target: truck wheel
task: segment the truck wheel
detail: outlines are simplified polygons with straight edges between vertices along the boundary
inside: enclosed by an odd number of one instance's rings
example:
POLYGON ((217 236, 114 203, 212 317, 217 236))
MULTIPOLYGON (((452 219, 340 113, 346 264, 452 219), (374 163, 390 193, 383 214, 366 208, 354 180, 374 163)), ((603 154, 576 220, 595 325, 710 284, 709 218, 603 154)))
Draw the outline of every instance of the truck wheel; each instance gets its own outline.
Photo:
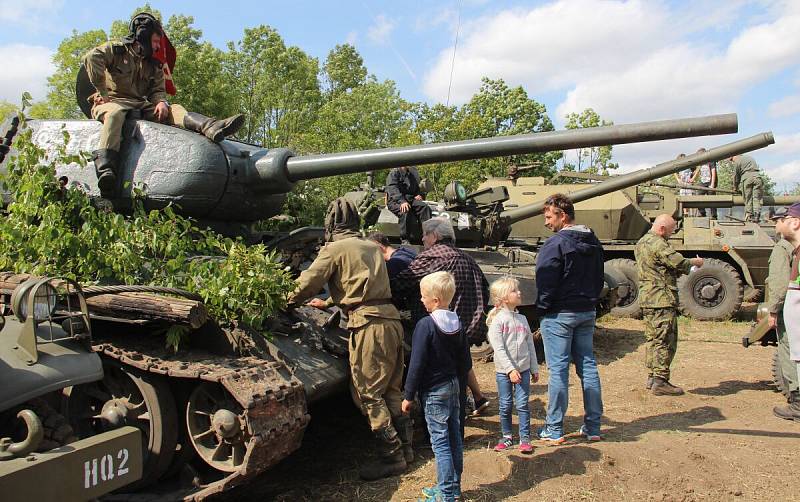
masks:
POLYGON ((743 296, 743 287, 738 272, 729 264, 718 259, 706 258, 703 266, 678 279, 678 289, 680 305, 684 313, 697 320, 718 321, 730 319, 735 312, 741 307, 743 296))
POLYGON ((641 310, 639 306, 638 295, 638 274, 635 260, 621 258, 605 261, 605 268, 614 270, 609 272, 614 278, 621 278, 617 293, 618 299, 616 306, 611 309, 611 314, 616 317, 641 318, 641 310))
POLYGON ((790 395, 789 385, 783 374, 781 363, 780 363, 778 350, 775 350, 772 361, 772 370, 773 382, 776 387, 776 390, 780 392, 788 399, 790 395))

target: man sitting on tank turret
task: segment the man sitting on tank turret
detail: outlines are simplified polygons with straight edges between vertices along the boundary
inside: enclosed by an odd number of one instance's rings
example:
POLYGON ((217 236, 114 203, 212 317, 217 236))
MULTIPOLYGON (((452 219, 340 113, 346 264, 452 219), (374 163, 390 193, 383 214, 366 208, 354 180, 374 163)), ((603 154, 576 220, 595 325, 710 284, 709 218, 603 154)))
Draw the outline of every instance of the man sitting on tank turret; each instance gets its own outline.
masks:
POLYGON ((218 120, 191 112, 179 105, 171 105, 167 100, 165 88, 165 78, 161 63, 152 56, 161 48, 163 28, 156 18, 147 13, 139 13, 131 20, 129 35, 118 42, 108 42, 89 51, 83 59, 89 80, 97 91, 88 98, 92 106, 91 113, 93 118, 103 123, 98 149, 92 155, 98 179, 98 186, 104 199, 116 196, 120 142, 122 129, 128 110, 139 110, 143 119, 175 125, 203 134, 213 142, 220 142, 227 136, 234 134, 244 123, 244 116, 239 114, 224 120, 218 120))
POLYGON ((410 239, 409 222, 408 217, 409 213, 414 213, 420 224, 432 217, 431 208, 424 202, 420 187, 420 176, 415 166, 393 168, 388 175, 386 183, 387 205, 388 209, 398 217, 401 237, 403 243, 407 243, 410 239))

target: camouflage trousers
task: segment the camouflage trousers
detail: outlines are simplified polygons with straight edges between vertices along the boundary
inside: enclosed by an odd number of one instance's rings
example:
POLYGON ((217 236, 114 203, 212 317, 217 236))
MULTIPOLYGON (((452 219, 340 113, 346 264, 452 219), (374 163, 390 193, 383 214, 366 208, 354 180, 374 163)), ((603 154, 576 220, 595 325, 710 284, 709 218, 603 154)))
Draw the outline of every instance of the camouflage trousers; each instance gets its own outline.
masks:
POLYGON ((759 176, 755 176, 742 181, 742 191, 745 207, 745 217, 750 221, 760 221, 763 196, 763 181, 759 176))
POLYGON ((791 360, 790 355, 789 343, 786 328, 783 322, 783 315, 778 315, 777 338, 777 356, 783 379, 786 384, 789 391, 798 391, 798 378, 796 362, 791 360))
POLYGON ((393 417, 402 415, 401 406, 403 396, 401 389, 404 366, 403 347, 403 330, 400 320, 375 318, 366 325, 350 329, 349 350, 349 357, 351 372, 351 393, 355 403, 366 416, 373 431, 381 430, 389 425, 393 417))
POLYGON ((677 349, 677 309, 672 307, 666 308, 642 308, 645 325, 645 334, 648 345, 646 351, 646 364, 649 376, 659 377, 669 381, 670 373, 670 367, 677 349))

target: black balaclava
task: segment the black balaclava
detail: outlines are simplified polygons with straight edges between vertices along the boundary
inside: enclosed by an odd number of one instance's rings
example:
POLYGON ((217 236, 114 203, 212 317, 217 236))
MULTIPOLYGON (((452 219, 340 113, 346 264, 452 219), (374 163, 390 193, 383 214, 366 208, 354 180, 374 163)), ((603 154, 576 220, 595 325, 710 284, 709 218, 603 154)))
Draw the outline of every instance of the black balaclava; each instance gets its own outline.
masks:
POLYGON ((153 33, 163 34, 163 30, 158 20, 151 13, 142 12, 133 17, 129 25, 129 35, 124 38, 123 42, 130 45, 134 42, 138 42, 141 49, 141 55, 145 58, 151 58, 153 54, 151 43, 151 37, 153 33))

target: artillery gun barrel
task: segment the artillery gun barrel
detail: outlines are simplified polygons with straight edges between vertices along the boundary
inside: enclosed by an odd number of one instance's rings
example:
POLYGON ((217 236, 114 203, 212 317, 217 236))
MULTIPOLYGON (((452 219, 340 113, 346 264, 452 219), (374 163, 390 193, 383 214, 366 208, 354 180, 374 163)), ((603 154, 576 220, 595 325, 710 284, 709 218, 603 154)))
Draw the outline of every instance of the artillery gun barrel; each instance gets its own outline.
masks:
MULTIPOLYGON (((762 148, 774 143, 774 138, 772 132, 767 132, 714 148, 702 153, 697 153, 662 163, 653 167, 614 177, 590 187, 567 193, 574 204, 578 202, 650 181, 688 168, 727 158, 739 154, 762 148)), ((500 218, 508 225, 543 213, 544 205, 544 200, 521 207, 501 212, 500 218)), ((711 207, 705 204, 701 207, 711 207)))
MULTIPOLYGON (((743 196, 727 195, 707 195, 705 196, 680 196, 677 198, 680 204, 685 208, 728 208, 736 206, 745 206, 743 196)), ((763 206, 787 206, 800 201, 800 194, 793 196, 764 196, 762 202, 763 206)))
POLYGON ((704 117, 688 118, 540 133, 508 136, 412 146, 307 156, 292 156, 285 161, 286 177, 292 182, 317 178, 411 165, 426 164, 570 149, 718 134, 734 133, 738 131, 737 114, 723 114, 704 117))
POLYGON ((686 189, 705 192, 711 192, 725 194, 734 194, 737 193, 733 190, 724 189, 713 187, 708 187, 700 185, 678 183, 678 184, 671 183, 655 182, 650 182, 649 185, 652 186, 680 189, 686 189))

